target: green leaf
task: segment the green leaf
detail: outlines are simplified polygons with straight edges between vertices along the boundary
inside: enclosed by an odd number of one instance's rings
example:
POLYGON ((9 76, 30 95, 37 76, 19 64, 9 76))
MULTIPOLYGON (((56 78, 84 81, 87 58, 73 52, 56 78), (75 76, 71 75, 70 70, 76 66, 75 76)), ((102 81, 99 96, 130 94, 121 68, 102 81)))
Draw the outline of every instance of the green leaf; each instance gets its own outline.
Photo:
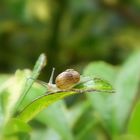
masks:
POLYGON ((75 92, 77 88, 78 89, 82 91, 80 92, 86 92, 90 91, 88 92, 95 91, 103 92, 105 91, 110 93, 111 91, 111 93, 114 92, 112 85, 108 82, 107 81, 100 78, 94 78, 86 77, 82 77, 84 78, 80 78, 82 79, 80 83, 75 86, 74 87, 75 92))
POLYGON ((27 122, 31 120, 36 115, 45 108, 49 106, 47 105, 49 105, 67 96, 75 94, 75 92, 62 92, 58 93, 52 94, 47 95, 47 94, 40 97, 36 99, 27 106, 26 107, 19 115, 17 118, 21 119, 22 121, 27 122))
MULTIPOLYGON (((1 121, 4 120, 4 116, 3 112, 2 108, 3 110, 2 105, 2 99, 1 98, 4 90, 7 86, 7 80, 10 79, 11 75, 5 74, 0 74, 0 119, 1 121)), ((1 125, 0 124, 0 129, 1 129, 1 125)), ((0 130, 0 131, 1 131, 1 130, 0 130)))
POLYGON ((31 140, 30 137, 29 133, 18 133, 11 135, 7 135, 0 140, 31 140))
POLYGON ((35 66, 32 75, 31 72, 28 70, 23 70, 25 71, 18 70, 16 71, 15 76, 13 76, 9 79, 6 81, 5 86, 3 89, 3 92, 6 94, 2 94, 2 101, 4 113, 5 115, 4 120, 5 124, 9 119, 12 116, 19 106, 20 104, 23 100, 26 95, 31 87, 34 81, 32 80, 31 79, 28 83, 27 81, 27 77, 31 76, 35 79, 37 78, 41 70, 45 65, 46 59, 44 54, 42 54, 39 58, 35 66), (25 85, 25 89, 24 91, 24 87, 25 85))
POLYGON ((37 83, 34 83, 31 88, 31 90, 29 90, 28 95, 27 93, 25 98, 24 96, 24 100, 23 100, 18 108, 17 112, 21 112, 19 111, 23 110, 23 108, 24 108, 35 99, 41 96, 42 96, 42 94, 46 92, 46 88, 45 88, 41 85, 37 83))
POLYGON ((97 63, 90 64, 85 70, 84 73, 87 75, 100 75, 101 78, 105 78, 113 84, 115 88, 116 92, 115 94, 109 96, 104 94, 88 94, 87 96, 91 102, 94 108, 104 121, 105 126, 107 131, 113 135, 114 135, 121 132, 125 128, 125 124, 129 115, 129 112, 133 104, 133 101, 136 95, 140 78, 140 51, 138 51, 134 53, 130 57, 119 70, 117 74, 116 69, 115 69, 106 64, 101 62, 97 63))
POLYGON ((71 105, 71 109, 70 107, 68 111, 69 120, 71 128, 74 128, 75 127, 75 123, 80 119, 84 112, 86 112, 86 111, 90 106, 90 104, 88 100, 85 100, 81 102, 75 102, 77 103, 72 106, 71 105))
POLYGON ((130 118, 128 125, 128 133, 131 134, 135 135, 139 137, 140 137, 140 102, 138 102, 133 111, 130 118))
POLYGON ((31 131, 31 127, 26 123, 18 119, 17 119, 13 118, 15 119, 10 119, 6 125, 5 128, 4 134, 6 135, 10 135, 15 133, 24 132, 24 133, 29 132, 31 131))
POLYGON ((61 140, 62 139, 58 133, 53 129, 49 127, 48 128, 44 130, 42 129, 33 130, 31 134, 31 140, 39 140, 41 137, 41 140, 47 140, 45 139, 50 140, 61 140))
POLYGON ((59 135, 63 138, 61 139, 70 140, 74 139, 72 133, 72 132, 69 125, 70 120, 66 118, 68 117, 66 116, 68 112, 67 113, 66 107, 63 101, 58 101, 60 102, 57 102, 53 104, 43 111, 39 113, 36 117, 36 119, 45 124, 50 128, 52 128, 59 133, 59 135))
POLYGON ((114 81, 115 83, 114 79, 116 79, 117 68, 116 68, 113 66, 106 63, 102 61, 96 61, 98 62, 93 62, 88 65, 86 66, 88 67, 85 67, 83 74, 87 76, 87 75, 91 77, 91 76, 94 77, 92 76, 96 77, 99 77, 108 81, 112 84, 114 85, 114 81))
POLYGON ((117 136, 112 140, 140 140, 140 138, 134 135, 129 134, 125 134, 123 135, 117 136))
POLYGON ((5 116, 4 118, 4 122, 7 122, 9 119, 13 114, 16 104, 18 101, 22 93, 24 85, 26 81, 25 77, 30 74, 30 71, 29 70, 25 70, 23 71, 17 70, 15 74, 15 76, 13 76, 9 79, 7 80, 5 84, 5 88, 3 88, 3 94, 1 95, 2 97, 1 96, 2 100, 2 104, 3 110, 5 116))
POLYGON ((67 91, 63 91, 53 92, 52 93, 47 95, 47 94, 40 97, 36 99, 32 102, 19 114, 18 118, 19 118, 24 121, 27 122, 30 120, 37 114, 49 105, 59 100, 64 98, 65 97, 76 94, 80 93, 91 92, 100 91, 98 92, 108 91, 108 92, 112 91, 112 87, 105 81, 101 80, 94 81, 93 79, 91 80, 83 83, 83 85, 84 89, 82 89, 74 88, 67 91))
POLYGON ((12 75, 4 74, 0 74, 0 92, 1 92, 3 87, 3 83, 5 83, 11 76, 12 75))
POLYGON ((46 62, 46 57, 45 54, 42 54, 39 57, 33 69, 33 71, 30 77, 27 78, 32 78, 32 79, 25 79, 29 81, 26 81, 25 88, 23 93, 22 96, 20 97, 20 99, 17 105, 17 107, 22 103, 23 100, 23 101, 26 95, 26 96, 32 86, 34 82, 34 80, 36 80, 38 77, 41 71, 45 66, 47 62, 46 62), (34 79, 33 81, 32 79, 34 79))
POLYGON ((80 117, 75 124, 74 128, 73 132, 74 130, 75 138, 76 140, 80 140, 86 137, 88 137, 88 132, 90 131, 94 131, 95 126, 96 126, 98 121, 95 116, 94 113, 94 112, 91 107, 90 105, 87 109, 86 107, 86 109, 80 117))
MULTIPOLYGON (((109 133, 113 133, 117 130, 114 129, 116 129, 114 125, 113 115, 112 108, 113 110, 112 101, 113 100, 112 97, 117 93, 111 94, 107 94, 103 93, 105 94, 87 94, 87 97, 93 107, 95 112, 97 113, 100 118, 102 122, 102 123, 108 132, 109 133)), ((108 81, 113 85, 115 85, 115 82, 117 74, 117 70, 116 68, 104 62, 98 61, 100 62, 94 62, 89 64, 84 70, 84 75, 89 76, 99 77, 99 76, 103 79, 107 80, 108 81)), ((106 82, 104 85, 108 85, 106 82)), ((112 87, 110 86, 109 86, 110 88, 112 87)))
POLYGON ((138 52, 134 52, 124 64, 121 68, 121 69, 116 80, 116 94, 114 94, 114 98, 113 98, 115 117, 116 127, 118 127, 121 132, 124 128, 125 129, 127 122, 126 122, 129 115, 130 115, 129 113, 132 108, 134 99, 135 99, 138 91, 137 90, 139 85, 140 79, 140 51, 136 51, 138 52))

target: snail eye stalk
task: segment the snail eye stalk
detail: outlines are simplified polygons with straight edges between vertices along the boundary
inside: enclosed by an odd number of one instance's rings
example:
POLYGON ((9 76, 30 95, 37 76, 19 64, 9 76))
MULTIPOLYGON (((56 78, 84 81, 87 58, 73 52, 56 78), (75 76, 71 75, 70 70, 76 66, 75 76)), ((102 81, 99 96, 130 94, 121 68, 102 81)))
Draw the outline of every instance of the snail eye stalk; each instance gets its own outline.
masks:
POLYGON ((50 77, 49 84, 53 84, 53 80, 55 69, 53 66, 52 72, 50 77))

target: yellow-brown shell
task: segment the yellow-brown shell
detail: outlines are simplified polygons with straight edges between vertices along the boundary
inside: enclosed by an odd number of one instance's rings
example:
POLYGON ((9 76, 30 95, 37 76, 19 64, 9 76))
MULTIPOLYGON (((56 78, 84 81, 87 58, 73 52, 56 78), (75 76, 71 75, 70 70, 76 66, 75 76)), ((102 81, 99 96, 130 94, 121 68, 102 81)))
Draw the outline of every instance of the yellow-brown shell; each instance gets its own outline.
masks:
POLYGON ((69 89, 73 87, 74 85, 80 81, 80 74, 76 71, 72 69, 67 69, 67 70, 61 73, 57 76, 55 81, 56 85, 59 89, 64 89, 62 90, 66 89, 69 89))

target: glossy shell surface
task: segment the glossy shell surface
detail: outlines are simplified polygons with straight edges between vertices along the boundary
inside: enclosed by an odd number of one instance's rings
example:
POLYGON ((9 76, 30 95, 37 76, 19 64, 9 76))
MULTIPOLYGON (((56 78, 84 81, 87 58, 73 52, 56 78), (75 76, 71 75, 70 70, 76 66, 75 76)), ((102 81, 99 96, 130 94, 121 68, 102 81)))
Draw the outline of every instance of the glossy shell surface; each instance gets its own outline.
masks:
POLYGON ((69 89, 73 87, 74 85, 80 81, 80 74, 76 71, 72 69, 67 69, 67 70, 61 73, 57 76, 55 81, 56 85, 59 89, 69 89))

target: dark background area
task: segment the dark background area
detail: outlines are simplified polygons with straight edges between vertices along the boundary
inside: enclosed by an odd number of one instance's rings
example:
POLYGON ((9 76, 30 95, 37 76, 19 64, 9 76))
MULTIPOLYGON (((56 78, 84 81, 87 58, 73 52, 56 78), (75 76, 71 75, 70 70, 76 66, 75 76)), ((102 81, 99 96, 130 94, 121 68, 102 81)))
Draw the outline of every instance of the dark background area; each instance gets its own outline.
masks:
POLYGON ((140 43, 140 36, 139 32, 140 22, 140 4, 139 0, 1 0, 0 5, 0 73, 9 73, 13 72, 17 69, 32 68, 35 62, 39 55, 43 52, 47 55, 48 61, 48 65, 44 70, 42 75, 42 79, 48 79, 49 76, 53 66, 56 68, 56 74, 68 68, 75 68, 81 72, 84 66, 91 61, 99 60, 103 60, 115 65, 123 62, 130 53, 134 50, 139 47, 140 43))

